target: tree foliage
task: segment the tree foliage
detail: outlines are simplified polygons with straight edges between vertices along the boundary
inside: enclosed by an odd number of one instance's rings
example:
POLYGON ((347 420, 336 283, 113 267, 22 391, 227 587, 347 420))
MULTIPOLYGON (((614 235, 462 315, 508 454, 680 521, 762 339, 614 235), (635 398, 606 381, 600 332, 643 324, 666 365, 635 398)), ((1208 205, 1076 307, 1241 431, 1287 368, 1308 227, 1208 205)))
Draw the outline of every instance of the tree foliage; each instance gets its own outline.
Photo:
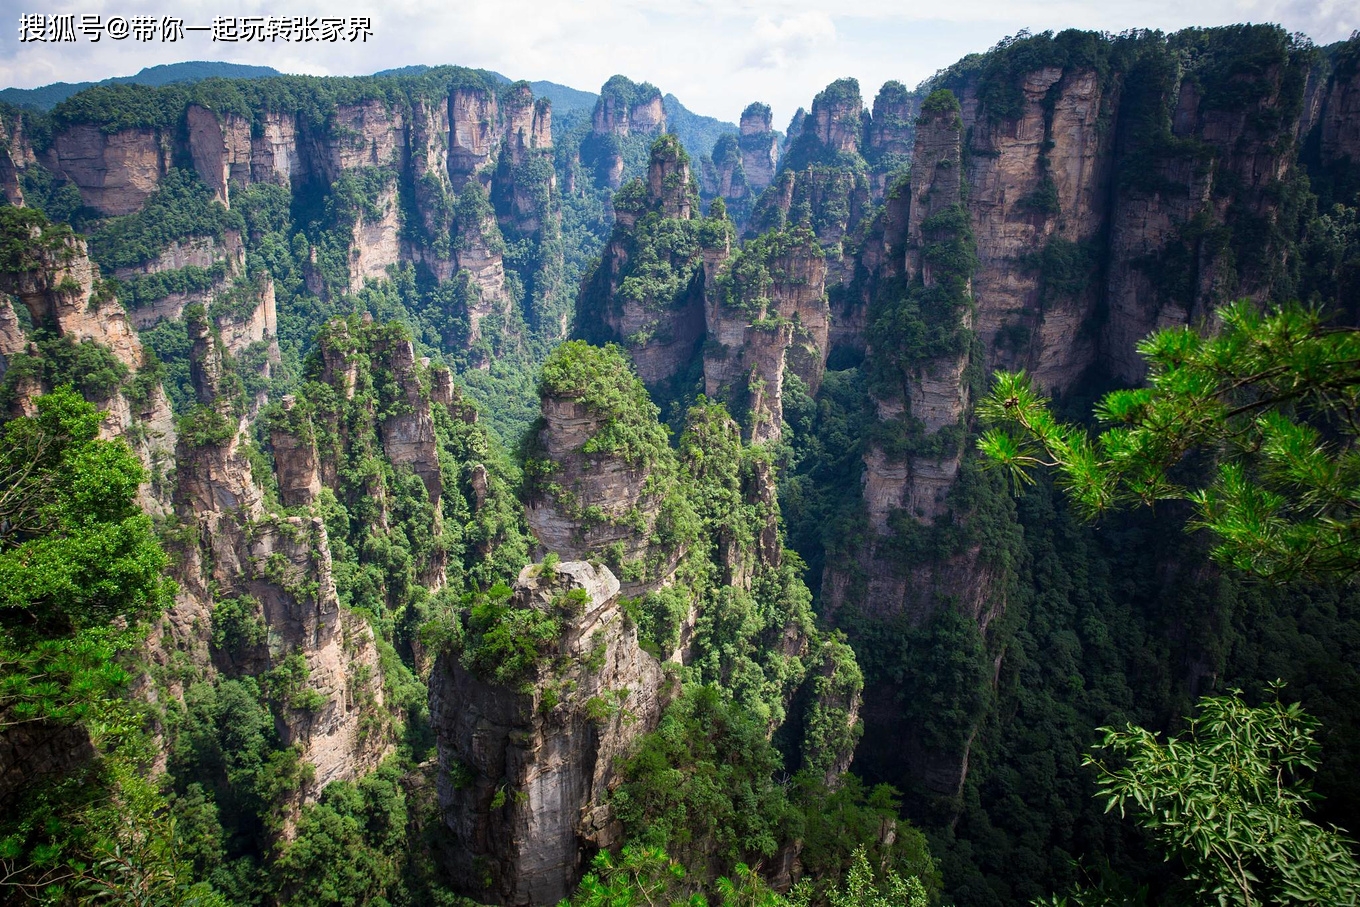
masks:
POLYGON ((135 893, 178 904, 185 875, 172 848, 156 790, 141 777, 136 765, 145 757, 140 710, 123 696, 130 674, 126 658, 145 633, 145 622, 169 604, 175 585, 162 575, 167 561, 135 496, 144 471, 124 443, 98 440, 100 415, 69 386, 35 400, 36 414, 11 420, 0 433, 0 742, 19 767, 6 766, 0 797, 0 892, 56 902, 80 891, 135 893), (56 765, 47 778, 24 773, 34 754, 56 765))
POLYGON ((1330 328, 1317 311, 1287 305, 1262 314, 1246 302, 1219 310, 1220 330, 1211 336, 1186 327, 1160 331, 1137 346, 1150 367, 1146 386, 1107 393, 1095 410, 1105 428, 1093 438, 1082 428, 1057 420, 1023 373, 998 375, 991 395, 979 405, 981 414, 995 425, 979 441, 980 450, 1020 482, 1030 481, 1029 467, 1054 467, 1075 504, 1092 517, 1123 505, 1172 500, 1190 501, 1197 513, 1193 526, 1209 530, 1218 539, 1212 553, 1220 562, 1267 577, 1288 578, 1301 574, 1352 577, 1360 567, 1360 453, 1354 448, 1360 427, 1360 334, 1349 328, 1330 328))
POLYGON ((1318 765, 1317 723, 1296 703, 1287 706, 1277 699, 1251 708, 1236 690, 1229 695, 1203 698, 1186 734, 1160 742, 1153 733, 1131 724, 1122 729, 1102 728, 1101 748, 1116 762, 1089 756, 1085 763, 1099 770, 1098 787, 1108 809, 1132 814, 1169 856, 1184 863, 1197 902, 1225 905, 1297 904, 1354 905, 1360 902, 1360 868, 1349 841, 1336 830, 1313 823, 1303 815, 1313 797, 1307 777, 1318 765))

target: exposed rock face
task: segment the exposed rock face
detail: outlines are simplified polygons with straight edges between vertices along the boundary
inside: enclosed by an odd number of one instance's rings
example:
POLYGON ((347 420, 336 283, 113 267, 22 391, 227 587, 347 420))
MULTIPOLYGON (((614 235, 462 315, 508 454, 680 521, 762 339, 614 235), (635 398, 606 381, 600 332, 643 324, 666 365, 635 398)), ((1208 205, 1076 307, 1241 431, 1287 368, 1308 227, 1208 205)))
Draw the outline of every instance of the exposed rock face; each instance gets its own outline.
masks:
POLYGON ((382 213, 375 219, 362 214, 353 225, 350 268, 350 292, 359 292, 367 279, 381 280, 387 277, 387 267, 397 264, 403 259, 400 246, 401 225, 395 184, 382 190, 374 206, 382 213))
POLYGON ((662 95, 656 87, 648 83, 635 83, 619 74, 605 82, 592 114, 592 133, 581 146, 581 163, 594 172, 597 184, 616 189, 623 184, 624 161, 620 142, 631 137, 645 139, 665 132, 666 124, 662 95))
MULTIPOLYGON (((273 183, 291 191, 323 194, 341 178, 353 179, 367 196, 382 181, 375 198, 365 197, 352 225, 347 281, 337 281, 315 262, 303 266, 307 289, 319 296, 360 291, 368 279, 386 279, 390 266, 408 263, 427 268, 437 281, 453 280, 462 269, 477 290, 466 314, 467 331, 451 331, 445 342, 474 346, 481 338, 480 322, 490 314, 509 315, 513 302, 502 261, 500 225, 535 244, 543 265, 525 278, 525 321, 537 328, 540 314, 557 321, 562 315, 564 248, 552 241, 561 223, 552 168, 527 165, 552 159, 551 106, 524 82, 500 89, 469 74, 455 78, 443 96, 429 96, 424 88, 409 91, 396 79, 385 96, 338 104, 323 121, 309 111, 264 109, 245 116, 187 103, 176 126, 105 133, 101 124, 76 124, 62 127, 38 157, 19 113, 0 121, 0 197, 21 205, 24 170, 41 162, 57 185, 74 184, 87 204, 110 216, 135 212, 159 188, 170 167, 191 167, 220 203, 230 208, 233 194, 254 183, 273 183), (466 214, 460 192, 473 185, 492 199, 495 215, 466 214)), ((211 287, 135 302, 135 324, 140 327, 180 318, 186 305, 211 303, 230 289, 243 269, 240 243, 220 254, 195 242, 174 247, 138 271, 153 274, 173 267, 227 265, 225 277, 211 287)), ((620 107, 620 130, 636 136, 664 129, 659 94, 654 101, 642 96, 620 107)), ((508 331, 491 342, 496 351, 521 339, 508 331)))
POLYGON ((705 393, 711 397, 745 403, 748 437, 757 444, 779 439, 783 423, 782 391, 786 366, 793 369, 815 392, 820 383, 828 351, 829 315, 825 292, 826 262, 821 250, 810 232, 799 236, 776 238, 771 244, 749 244, 741 255, 758 257, 760 269, 771 280, 767 288, 717 278, 714 266, 706 262, 706 274, 715 275, 706 281, 705 316, 707 339, 704 348, 705 393))
POLYGON ((189 151, 195 171, 223 205, 230 208, 230 188, 232 183, 239 185, 253 182, 251 170, 252 150, 251 123, 235 114, 222 114, 191 104, 186 112, 189 151))
POLYGON ((0 147, 0 196, 12 206, 19 207, 24 206, 24 196, 19 180, 19 174, 18 169, 12 158, 8 147, 0 147))
POLYGON ((595 133, 625 136, 633 134, 654 135, 664 131, 666 120, 660 91, 647 83, 639 84, 632 82, 621 76, 615 76, 605 84, 592 114, 592 128, 595 133))
POLYGON ((77 769, 95 758, 96 752, 86 729, 81 726, 42 721, 13 723, 0 732, 0 809, 13 810, 14 802, 33 785, 71 777, 77 769))
POLYGON ((826 281, 828 290, 852 280, 856 264, 851 239, 865 218, 872 210, 871 183, 866 174, 845 168, 807 167, 799 170, 785 168, 780 171, 773 185, 763 193, 755 203, 745 231, 747 238, 772 230, 805 227, 814 231, 825 252, 828 270, 826 281))
POLYGON ((651 157, 647 178, 647 189, 648 197, 664 217, 689 219, 694 216, 691 177, 689 162, 682 153, 679 144, 675 142, 662 144, 651 157))
MULTIPOLYGON (((1254 260, 1236 261, 1230 250, 1211 246, 1192 223, 1196 217, 1211 225, 1227 223, 1233 207, 1272 227, 1280 215, 1279 189, 1295 163, 1296 152, 1289 140, 1293 124, 1269 126, 1271 112, 1288 101, 1284 92, 1298 90, 1285 67, 1271 67, 1257 97, 1230 110, 1201 96, 1192 79, 1180 82, 1171 119, 1171 133, 1202 154, 1161 154, 1153 161, 1151 178, 1125 180, 1115 198, 1110 230, 1110 269, 1106 289, 1108 315, 1102 338, 1104 359, 1115 377, 1131 382, 1141 378, 1145 368, 1133 345, 1157 328, 1190 323, 1231 298, 1263 299, 1272 290, 1282 250, 1265 248, 1254 260), (1231 193, 1223 193, 1223 185, 1235 186, 1231 193)), ((1129 152, 1147 138, 1123 132, 1119 139, 1129 152)))
POLYGON ((352 105, 339 105, 325 131, 315 138, 320 175, 328 182, 332 182, 346 171, 367 167, 396 167, 402 164, 406 145, 404 116, 400 110, 376 99, 352 105))
POLYGON ((528 503, 526 512, 530 529, 545 549, 570 559, 598 556, 615 544, 623 545, 623 559, 631 561, 645 557, 662 500, 647 490, 649 471, 615 456, 587 454, 581 449, 604 428, 605 416, 574 400, 548 396, 542 399, 542 426, 537 436, 543 454, 557 466, 553 480, 571 495, 567 502, 546 495, 528 503), (583 518, 587 511, 598 515, 588 521, 583 518), (631 517, 635 513, 644 526, 639 527, 631 517))
POLYGON ((987 367, 1026 368, 1042 386, 1061 394, 1093 363, 1096 349, 1094 333, 1081 327, 1093 319, 1099 293, 1095 282, 1074 292, 1060 292, 1054 280, 1045 281, 1045 269, 1031 264, 1036 249, 1050 248, 1050 256, 1095 243, 1107 228, 1111 137, 1099 124, 1105 105, 1096 71, 1048 68, 1029 73, 1022 82, 1023 114, 1016 120, 993 120, 984 108, 973 127, 967 179, 970 188, 968 206, 979 258, 972 289, 978 304, 975 328, 988 355, 987 367), (1029 340, 1003 344, 1003 332, 1029 340))
POLYGON ((396 380, 399 397, 395 413, 380 422, 380 434, 384 450, 394 466, 409 466, 424 482, 431 502, 437 506, 442 495, 442 480, 429 398, 419 380, 412 341, 405 338, 391 341, 376 351, 382 368, 396 380))
POLYGON ((157 274, 192 266, 207 269, 220 262, 227 264, 229 273, 234 275, 242 272, 244 264, 244 250, 240 234, 233 230, 227 230, 220 239, 212 236, 192 237, 182 241, 172 241, 166 250, 141 265, 117 269, 114 274, 120 281, 141 275, 157 274))
MULTIPOLYGON (((270 442, 274 455, 275 467, 280 497, 285 506, 294 507, 309 505, 315 500, 321 489, 319 461, 314 434, 308 433, 301 437, 283 428, 274 427, 270 435, 270 442)), ((284 397, 282 403, 286 411, 291 412, 295 405, 295 399, 291 395, 284 397)))
POLYGON ((753 194, 745 174, 739 137, 724 133, 716 142, 711 157, 701 158, 701 197, 711 210, 712 201, 721 198, 728 217, 733 220, 739 232, 744 227, 749 217, 753 194))
MULTIPOLYGON (((84 241, 53 229, 45 234, 34 227, 34 257, 29 267, 17 273, 0 273, 0 292, 15 296, 26 306, 32 322, 74 342, 91 341, 106 347, 130 375, 144 367, 143 347, 116 298, 103 286, 97 287, 98 269, 88 258, 84 241)), ((158 383, 146 395, 134 400, 121 387, 107 399, 94 402, 105 412, 100 437, 125 439, 148 470, 149 480, 139 490, 140 503, 154 515, 166 512, 168 494, 163 482, 167 469, 172 468, 175 443, 174 421, 167 399, 158 383)), ((6 304, 7 317, 0 312, 0 357, 9 358, 22 350, 22 334, 12 309, 6 304)), ((20 392, 19 409, 28 410, 28 398, 52 390, 32 382, 20 392)))
POLYGON ((757 102, 750 105, 743 111, 740 122, 739 146, 742 166, 748 186, 753 194, 759 194, 772 183, 779 158, 779 149, 771 127, 772 114, 769 106, 757 102))
POLYGON ((183 242, 173 241, 167 250, 140 266, 117 269, 114 276, 124 281, 144 275, 162 273, 186 267, 209 269, 219 265, 223 267, 223 277, 204 289, 177 292, 129 308, 128 315, 136 329, 144 329, 164 320, 179 320, 187 306, 195 304, 208 305, 218 296, 228 291, 234 280, 244 272, 245 254, 240 235, 234 231, 226 231, 220 241, 212 236, 194 237, 183 242))
POLYGON ((546 150, 552 148, 551 125, 551 108, 546 99, 534 100, 532 89, 527 83, 518 83, 505 94, 503 101, 503 113, 505 120, 504 137, 508 154, 512 163, 518 164, 527 159, 533 150, 546 150))
POLYGON ((530 566, 521 573, 510 607, 559 614, 561 632, 556 642, 539 658, 524 686, 500 685, 469 671, 455 655, 440 655, 431 678, 431 718, 439 749, 439 802, 456 843, 447 850, 446 865, 458 889, 481 900, 510 904, 552 904, 569 895, 583 872, 582 854, 618 843, 621 827, 611 819, 606 796, 614 777, 614 766, 636 738, 657 726, 666 693, 660 664, 638 646, 636 631, 619 606, 619 584, 608 568, 577 561, 557 564, 552 574, 530 566), (583 591, 585 603, 577 614, 562 607, 565 593, 583 591))
POLYGON ((250 173, 252 181, 273 183, 291 188, 295 174, 299 180, 305 182, 307 176, 297 138, 297 120, 295 114, 280 112, 267 112, 262 117, 263 123, 257 133, 252 131, 250 173))
MULTIPOLYGON (((931 218, 959 206, 962 197, 961 164, 961 122, 954 111, 941 111, 924 116, 919 126, 913 159, 906 250, 906 275, 909 280, 919 278, 926 289, 936 286, 938 278, 924 252, 927 244, 940 238, 927 228, 931 218)), ((921 363, 911 370, 907 382, 907 413, 922 424, 926 434, 935 434, 945 427, 959 422, 969 402, 964 375, 968 360, 967 351, 921 363)), ((910 508, 915 517, 927 522, 943 512, 944 496, 958 468, 961 451, 956 450, 942 457, 910 457, 908 464, 911 482, 899 501, 910 508)), ((870 506, 870 523, 881 531, 886 525, 887 514, 870 506)), ((886 398, 878 402, 880 418, 895 414, 894 400, 886 398)), ((866 456, 866 476, 874 471, 866 456)))
POLYGON ((909 92, 900 82, 890 81, 883 85, 875 99, 865 141, 864 156, 874 165, 871 178, 875 200, 883 200, 890 174, 908 164, 914 148, 914 122, 919 113, 920 101, 918 96, 909 92))
POLYGON ((1330 163, 1348 162, 1352 164, 1360 160, 1360 69, 1352 62, 1348 67, 1344 67, 1333 76, 1327 90, 1320 127, 1320 144, 1323 161, 1330 163))
POLYGON ((0 274, 0 289, 17 297, 27 308, 34 325, 47 327, 76 341, 90 339, 107 346, 121 363, 133 370, 142 367, 142 345, 128 322, 125 312, 111 293, 94 291, 99 269, 88 259, 84 241, 72 236, 47 249, 42 248, 35 227, 32 267, 16 273, 0 274))
POLYGON ((723 197, 728 200, 743 198, 749 194, 735 138, 729 135, 724 135, 715 146, 713 158, 704 160, 702 188, 706 197, 723 197))
POLYGON ((23 352, 29 341, 8 298, 0 298, 0 380, 8 368, 10 359, 16 354, 23 352))
POLYGON ((811 133, 823 147, 842 153, 857 153, 860 149, 863 105, 857 79, 843 79, 833 83, 815 98, 808 119, 803 125, 804 134, 811 133))
POLYGON ((106 133, 97 125, 77 124, 56 135, 44 161, 52 171, 61 173, 79 188, 83 202, 109 216, 128 214, 138 210, 159 185, 168 168, 171 155, 169 144, 160 132, 145 128, 106 133))
POLYGON ((467 312, 469 327, 468 344, 475 343, 481 336, 481 322, 490 315, 509 316, 512 301, 505 289, 505 274, 503 258, 498 246, 499 234, 494 215, 488 211, 482 219, 458 224, 459 249, 453 254, 456 266, 467 273, 470 280, 477 289, 477 301, 470 305, 467 312))
POLYGON ((877 156, 888 154, 911 155, 914 147, 914 136, 913 121, 919 112, 919 99, 909 93, 900 82, 891 81, 884 84, 875 98, 867 139, 866 154, 877 156))
POLYGON ((448 145, 448 168, 455 188, 459 188, 489 160, 501 136, 496 128, 499 111, 495 93, 477 89, 456 89, 450 95, 448 105, 450 129, 448 145))
POLYGON ((269 345, 267 365, 278 365, 280 358, 277 341, 277 305, 273 280, 263 276, 253 284, 239 290, 254 306, 234 312, 228 311, 217 315, 215 321, 225 349, 231 356, 238 356, 253 344, 264 343, 269 345))
MULTIPOLYGON (((654 144, 646 183, 632 185, 616 197, 616 226, 596 268, 583 287, 582 304, 591 310, 584 316, 595 324, 593 340, 618 342, 630 351, 642 381, 653 386, 671 378, 691 361, 704 330, 700 249, 672 250, 653 235, 659 228, 656 217, 689 222, 696 220, 698 200, 686 153, 674 136, 668 136, 654 144), (652 279, 664 270, 667 280, 652 279), (638 293, 636 285, 648 287, 646 292, 638 293)), ((694 235, 694 225, 687 223, 679 228, 688 235, 694 235)))

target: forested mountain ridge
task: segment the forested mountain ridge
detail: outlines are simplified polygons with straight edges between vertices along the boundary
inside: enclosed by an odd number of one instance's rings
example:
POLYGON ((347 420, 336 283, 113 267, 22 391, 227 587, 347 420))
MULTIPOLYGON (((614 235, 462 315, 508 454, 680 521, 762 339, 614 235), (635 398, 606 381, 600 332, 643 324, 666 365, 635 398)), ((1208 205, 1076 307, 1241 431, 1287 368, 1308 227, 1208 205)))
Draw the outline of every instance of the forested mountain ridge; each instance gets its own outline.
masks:
MULTIPOLYGON (((135 690, 119 735, 60 700, 20 728, 14 699, 0 699, 10 770, 0 775, 5 869, 55 902, 119 883, 229 903, 446 903, 457 894, 500 903, 541 903, 569 896, 599 850, 582 902, 624 882, 657 897, 771 895, 803 878, 816 901, 887 896, 961 904, 1021 903, 1109 869, 1174 896, 1176 886, 1136 833, 1102 812, 1079 762, 1103 723, 1168 728, 1201 692, 1284 679, 1325 722, 1324 818, 1355 827, 1357 601, 1344 585, 1261 587, 1220 572, 1179 535, 1183 513, 1136 514, 1085 527, 1044 484, 1016 498, 973 454, 978 400, 993 368, 1021 368, 1077 409, 1098 389, 1140 379, 1133 343, 1157 326, 1203 323, 1224 301, 1301 299, 1353 323, 1360 115, 1356 41, 1321 50, 1269 26, 1180 32, 1020 36, 946 70, 915 91, 889 81, 868 109, 853 78, 828 85, 779 137, 759 102, 709 148, 689 148, 671 130, 676 107, 657 87, 614 76, 589 115, 560 122, 531 86, 452 66, 359 79, 273 79, 91 89, 45 114, 3 109, 0 397, 16 439, 89 419, 55 391, 68 382, 102 411, 97 438, 124 441, 143 465, 127 489, 154 518, 176 597, 145 639, 118 642, 135 690), (71 782, 140 811, 150 832, 131 838, 71 782), (119 878, 106 856, 135 846, 139 855, 119 878)), ((5 646, 85 645, 80 622, 5 618, 5 646)))

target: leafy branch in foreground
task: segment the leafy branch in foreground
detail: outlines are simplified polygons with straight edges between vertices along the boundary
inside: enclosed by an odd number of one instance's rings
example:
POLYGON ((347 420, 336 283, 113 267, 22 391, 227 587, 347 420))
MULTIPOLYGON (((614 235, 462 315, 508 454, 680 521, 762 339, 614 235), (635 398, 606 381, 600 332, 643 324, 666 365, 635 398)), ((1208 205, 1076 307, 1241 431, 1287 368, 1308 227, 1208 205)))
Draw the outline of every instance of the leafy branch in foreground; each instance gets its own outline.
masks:
POLYGON ((1109 392, 1096 407, 1096 417, 1108 427, 1095 436, 1056 419, 1024 373, 998 373, 992 393, 978 405, 981 416, 993 426, 979 439, 979 449, 1020 483, 1032 481, 1031 468, 1055 468, 1072 501, 1090 517, 1127 505, 1186 499, 1198 510, 1192 526, 1207 529, 1219 538, 1212 553, 1219 562, 1266 577, 1284 580, 1299 575, 1354 577, 1360 569, 1360 389, 1360 331, 1326 326, 1318 312, 1292 304, 1264 314, 1243 301, 1220 310, 1221 329, 1211 337, 1186 327, 1161 330, 1137 345, 1150 369, 1145 387, 1109 392), (1209 481, 1197 483, 1190 459, 1206 453, 1216 465, 1209 481))
MULTIPOLYGON (((1109 809, 1132 814, 1172 859, 1179 858, 1187 868, 1186 880, 1198 889, 1195 902, 1225 905, 1301 904, 1360 905, 1360 868, 1348 839, 1303 817, 1304 809, 1315 797, 1305 776, 1316 769, 1320 749, 1315 739, 1317 723, 1296 704, 1282 704, 1278 698, 1259 707, 1247 706, 1238 690, 1227 696, 1203 698, 1186 734, 1159 742, 1153 734, 1133 724, 1122 730, 1103 727, 1101 749, 1121 763, 1115 768, 1101 758, 1087 756, 1085 764, 1098 769, 1100 794, 1109 809)), ((1092 905, 1106 902, 1098 891, 1088 891, 1047 902, 1092 905)))

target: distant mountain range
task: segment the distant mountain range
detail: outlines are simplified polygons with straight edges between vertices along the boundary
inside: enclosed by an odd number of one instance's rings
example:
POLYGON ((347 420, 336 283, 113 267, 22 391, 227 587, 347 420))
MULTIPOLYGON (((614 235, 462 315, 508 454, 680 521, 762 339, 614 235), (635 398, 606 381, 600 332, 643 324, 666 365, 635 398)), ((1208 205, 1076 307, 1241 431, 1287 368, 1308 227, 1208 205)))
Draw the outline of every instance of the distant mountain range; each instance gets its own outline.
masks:
MULTIPOLYGON (((254 79, 285 75, 272 67, 209 61, 191 61, 148 67, 131 76, 114 77, 97 82, 59 82, 31 89, 9 88, 0 89, 0 102, 47 111, 73 95, 91 86, 123 83, 156 86, 214 78, 254 79)), ((686 148, 709 154, 721 134, 738 132, 737 125, 690 112, 673 94, 666 94, 663 100, 667 120, 686 148)), ((548 81, 529 82, 536 97, 545 97, 551 101, 554 115, 559 118, 575 113, 590 113, 599 94, 548 81)), ((417 74, 431 68, 425 65, 413 65, 376 72, 374 76, 395 76, 417 74)), ((515 81, 499 73, 487 72, 490 76, 505 83, 515 81)))
POLYGON ((156 86, 182 82, 192 82, 214 77, 246 79, 261 78, 282 75, 279 71, 270 67, 211 61, 191 61, 148 67, 131 76, 115 77, 96 82, 65 83, 59 82, 31 89, 9 88, 0 89, 0 102, 46 111, 75 94, 91 86, 123 83, 156 86))

